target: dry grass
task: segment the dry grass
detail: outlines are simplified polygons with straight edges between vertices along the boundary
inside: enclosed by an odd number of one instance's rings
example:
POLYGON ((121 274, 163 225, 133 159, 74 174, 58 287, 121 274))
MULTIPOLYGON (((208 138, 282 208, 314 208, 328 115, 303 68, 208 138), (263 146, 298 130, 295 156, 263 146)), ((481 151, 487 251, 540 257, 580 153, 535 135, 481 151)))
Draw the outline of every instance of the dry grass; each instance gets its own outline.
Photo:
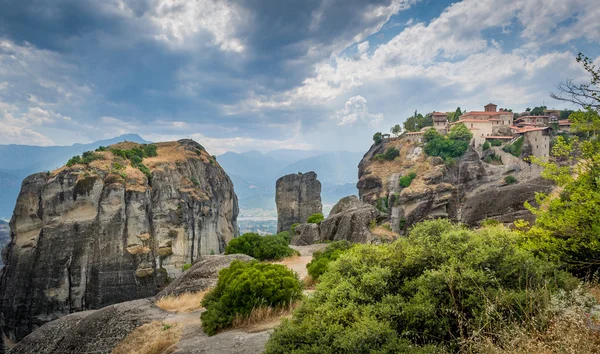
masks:
POLYGON ((234 320, 231 327, 233 329, 241 329, 250 333, 259 332, 273 328, 274 328, 285 318, 289 318, 295 309, 299 306, 300 302, 297 302, 288 306, 276 308, 265 306, 253 309, 249 316, 243 317, 238 314, 234 320))
POLYGON ((179 324, 169 324, 156 321, 140 326, 133 331, 114 348, 111 354, 166 354, 175 352, 175 344, 179 341, 182 332, 183 326, 179 324))
POLYGON ((376 236, 380 237, 380 238, 392 241, 397 239, 400 235, 399 234, 392 231, 384 226, 377 226, 371 230, 371 233, 376 236))
POLYGON ((463 351, 469 353, 532 353, 536 354, 557 353, 570 353, 574 354, 585 353, 600 353, 600 333, 593 330, 587 326, 589 305, 583 305, 590 301, 591 297, 595 298, 596 302, 600 301, 600 288, 597 284, 590 287, 585 286, 571 298, 553 297, 550 308, 549 325, 543 330, 536 330, 528 329, 523 325, 508 326, 506 330, 501 333, 496 333, 482 336, 464 345, 463 351))
POLYGON ((153 168, 167 164, 173 164, 177 162, 186 161, 189 157, 194 157, 199 158, 194 152, 184 149, 186 148, 175 141, 174 142, 156 143, 158 156, 154 157, 146 158, 142 161, 148 168, 152 170, 153 168))
POLYGON ((185 293, 178 296, 167 296, 160 299, 156 302, 156 306, 166 311, 180 313, 186 313, 198 310, 202 307, 201 302, 204 297, 210 290, 205 290, 205 291, 190 293, 185 293))

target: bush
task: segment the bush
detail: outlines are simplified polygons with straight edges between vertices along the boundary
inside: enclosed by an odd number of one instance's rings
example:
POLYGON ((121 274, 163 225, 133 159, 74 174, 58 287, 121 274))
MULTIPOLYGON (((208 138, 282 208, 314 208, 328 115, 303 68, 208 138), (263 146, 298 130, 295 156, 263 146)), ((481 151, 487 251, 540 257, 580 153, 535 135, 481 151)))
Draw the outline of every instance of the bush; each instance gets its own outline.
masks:
POLYGON ((499 140, 498 140, 495 139, 490 141, 491 146, 497 147, 502 145, 502 142, 499 140))
POLYGON ((136 147, 128 150, 113 148, 109 151, 115 156, 130 160, 130 162, 132 167, 139 169, 147 178, 150 183, 152 176, 151 171, 142 163, 144 158, 149 157, 153 157, 157 156, 157 147, 152 144, 145 144, 140 147, 136 147))
POLYGON ((399 150, 394 147, 389 147, 384 153, 380 154, 376 154, 373 158, 373 160, 378 161, 391 161, 398 157, 400 153, 399 150))
POLYGON ((579 282, 568 274, 556 270, 556 264, 539 259, 517 245, 522 241, 521 236, 504 228, 485 228, 473 231, 445 220, 421 222, 412 228, 407 238, 400 238, 391 244, 378 245, 356 245, 329 265, 313 295, 305 300, 291 320, 285 321, 275 330, 266 346, 266 353, 315 353, 315 348, 324 353, 408 353, 455 352, 460 350, 460 346, 477 333, 496 333, 512 324, 525 322, 542 328, 547 323, 544 318, 550 295, 560 289, 573 290, 579 282))
POLYGON ((191 268, 192 264, 191 263, 187 263, 182 266, 182 271, 184 271, 184 272, 190 268, 191 268))
POLYGON ((295 234, 295 228, 301 224, 299 223, 295 223, 293 224, 292 224, 290 228, 291 232, 291 234, 295 234))
POLYGON ((521 156, 523 141, 524 143, 524 138, 525 137, 521 136, 511 144, 509 144, 503 147, 503 151, 504 151, 511 154, 516 157, 520 157, 521 156))
POLYGON ((517 183, 517 179, 513 176, 511 175, 509 175, 505 177, 504 181, 508 184, 512 184, 517 183))
POLYGON ((253 309, 261 307, 271 307, 276 308, 289 305, 302 297, 302 288, 296 274, 285 266, 256 262, 258 261, 244 262, 235 259, 229 267, 221 270, 216 287, 203 297, 202 304, 206 310, 201 316, 203 330, 209 335, 215 335, 218 331, 230 326, 236 317, 246 318, 253 309))
POLYGON ((412 182, 416 177, 418 175, 414 172, 412 172, 405 176, 401 176, 399 179, 399 186, 403 188, 406 188, 410 186, 412 182))
POLYGON ((378 145, 379 144, 381 143, 383 139, 382 134, 381 132, 378 132, 374 134, 373 137, 374 144, 378 145))
POLYGON ((319 213, 315 213, 308 217, 307 222, 307 223, 316 224, 320 224, 324 219, 324 218, 323 214, 319 213))
POLYGON ((463 123, 458 123, 460 124, 455 124, 450 130, 448 134, 448 140, 462 141, 467 143, 468 144, 471 140, 473 136, 473 135, 463 123))
POLYGON ((318 251, 314 252, 312 261, 307 264, 308 275, 309 274, 313 280, 318 280, 321 275, 326 271, 330 262, 338 259, 341 254, 351 248, 353 244, 345 240, 330 243, 323 251, 318 251))
POLYGON ((285 240, 288 245, 290 244, 292 237, 292 236, 289 231, 284 231, 278 234, 277 233, 277 237, 279 237, 285 240))
POLYGON ((387 212, 388 206, 389 208, 388 197, 386 196, 381 198, 380 198, 377 200, 376 207, 379 211, 384 212, 384 213, 387 212))
POLYGON ((277 260, 297 254, 296 251, 288 247, 289 242, 286 236, 281 234, 277 235, 273 235, 261 236, 256 233, 246 233, 241 236, 230 241, 225 250, 225 254, 245 254, 259 260, 277 260))
POLYGON ((82 164, 87 165, 92 162, 97 160, 101 160, 104 159, 102 156, 91 151, 86 151, 80 157, 79 155, 75 156, 68 160, 67 164, 65 164, 69 167, 71 167, 76 164, 82 164))
POLYGON ((485 141, 483 145, 482 146, 482 150, 484 151, 488 151, 486 150, 490 149, 491 146, 489 141, 485 141))

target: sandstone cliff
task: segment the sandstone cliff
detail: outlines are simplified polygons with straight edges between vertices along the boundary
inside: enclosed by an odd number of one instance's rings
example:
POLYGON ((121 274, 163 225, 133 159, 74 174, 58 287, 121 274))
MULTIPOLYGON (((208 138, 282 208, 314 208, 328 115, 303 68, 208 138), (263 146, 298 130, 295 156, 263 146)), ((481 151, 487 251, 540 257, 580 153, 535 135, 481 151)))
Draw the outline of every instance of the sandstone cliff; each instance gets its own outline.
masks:
POLYGON ((540 169, 504 152, 496 147, 489 150, 486 154, 494 154, 502 159, 502 163, 487 163, 482 160, 484 153, 470 149, 460 158, 449 164, 437 157, 428 157, 424 154, 421 144, 401 138, 384 140, 381 144, 373 145, 364 156, 359 165, 359 180, 357 186, 361 200, 371 204, 388 215, 388 219, 394 232, 402 233, 411 225, 424 219, 442 217, 463 222, 473 227, 483 220, 489 218, 508 223, 518 218, 530 219, 534 217, 523 207, 525 201, 534 202, 536 192, 549 192, 553 185, 539 177, 540 169), (400 152, 400 156, 391 161, 377 161, 372 157, 385 151, 390 147, 396 147, 400 152), (400 177, 409 175, 413 173, 417 176, 408 187, 402 187, 399 182, 400 177), (509 175, 516 177, 519 183, 507 185, 504 180, 509 175))
POLYGON ((306 222, 307 218, 313 214, 318 213, 322 213, 321 190, 321 183, 318 181, 316 172, 311 172, 306 173, 292 174, 284 176, 278 179, 276 183, 276 200, 278 219, 277 232, 288 231, 293 224, 306 222))
MULTIPOLYGON (((9 225, 8 223, 2 220, 0 220, 0 249, 2 249, 10 242, 10 238, 9 225)), ((4 260, 0 258, 0 269, 4 264, 4 260)))
POLYGON ((52 172, 32 175, 24 180, 11 221, 11 242, 4 253, 6 265, 0 280, 0 295, 3 331, 13 340, 19 340, 39 326, 67 314, 154 295, 173 278, 179 275, 183 264, 192 262, 200 256, 223 251, 227 242, 237 235, 238 205, 232 182, 215 160, 196 142, 189 140, 155 144, 157 156, 137 160, 125 152, 145 147, 134 143, 121 143, 95 153, 87 164, 74 163, 52 172))

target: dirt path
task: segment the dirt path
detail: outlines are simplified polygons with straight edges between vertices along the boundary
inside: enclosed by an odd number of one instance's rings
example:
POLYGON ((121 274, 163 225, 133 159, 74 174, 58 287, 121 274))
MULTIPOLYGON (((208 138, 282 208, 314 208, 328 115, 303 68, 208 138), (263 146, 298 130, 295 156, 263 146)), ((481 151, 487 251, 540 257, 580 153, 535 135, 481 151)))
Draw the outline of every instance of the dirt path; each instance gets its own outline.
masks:
POLYGON ((315 245, 303 246, 289 246, 299 252, 300 252, 300 256, 289 257, 277 262, 273 262, 273 264, 279 264, 284 265, 296 272, 301 280, 308 276, 306 265, 312 260, 312 256, 315 251, 321 250, 325 248, 328 244, 313 244, 315 245))

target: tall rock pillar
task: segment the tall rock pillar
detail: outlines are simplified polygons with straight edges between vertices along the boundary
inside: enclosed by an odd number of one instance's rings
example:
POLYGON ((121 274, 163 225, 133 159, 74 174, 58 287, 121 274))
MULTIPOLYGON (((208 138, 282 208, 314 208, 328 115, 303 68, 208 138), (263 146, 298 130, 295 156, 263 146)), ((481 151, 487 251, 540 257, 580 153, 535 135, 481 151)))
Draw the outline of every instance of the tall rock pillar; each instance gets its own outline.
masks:
POLYGON ((295 223, 305 223, 308 217, 316 213, 322 213, 321 190, 321 184, 318 180, 315 172, 312 171, 304 174, 292 174, 284 176, 278 179, 276 183, 276 200, 278 217, 277 232, 287 231, 295 223))

